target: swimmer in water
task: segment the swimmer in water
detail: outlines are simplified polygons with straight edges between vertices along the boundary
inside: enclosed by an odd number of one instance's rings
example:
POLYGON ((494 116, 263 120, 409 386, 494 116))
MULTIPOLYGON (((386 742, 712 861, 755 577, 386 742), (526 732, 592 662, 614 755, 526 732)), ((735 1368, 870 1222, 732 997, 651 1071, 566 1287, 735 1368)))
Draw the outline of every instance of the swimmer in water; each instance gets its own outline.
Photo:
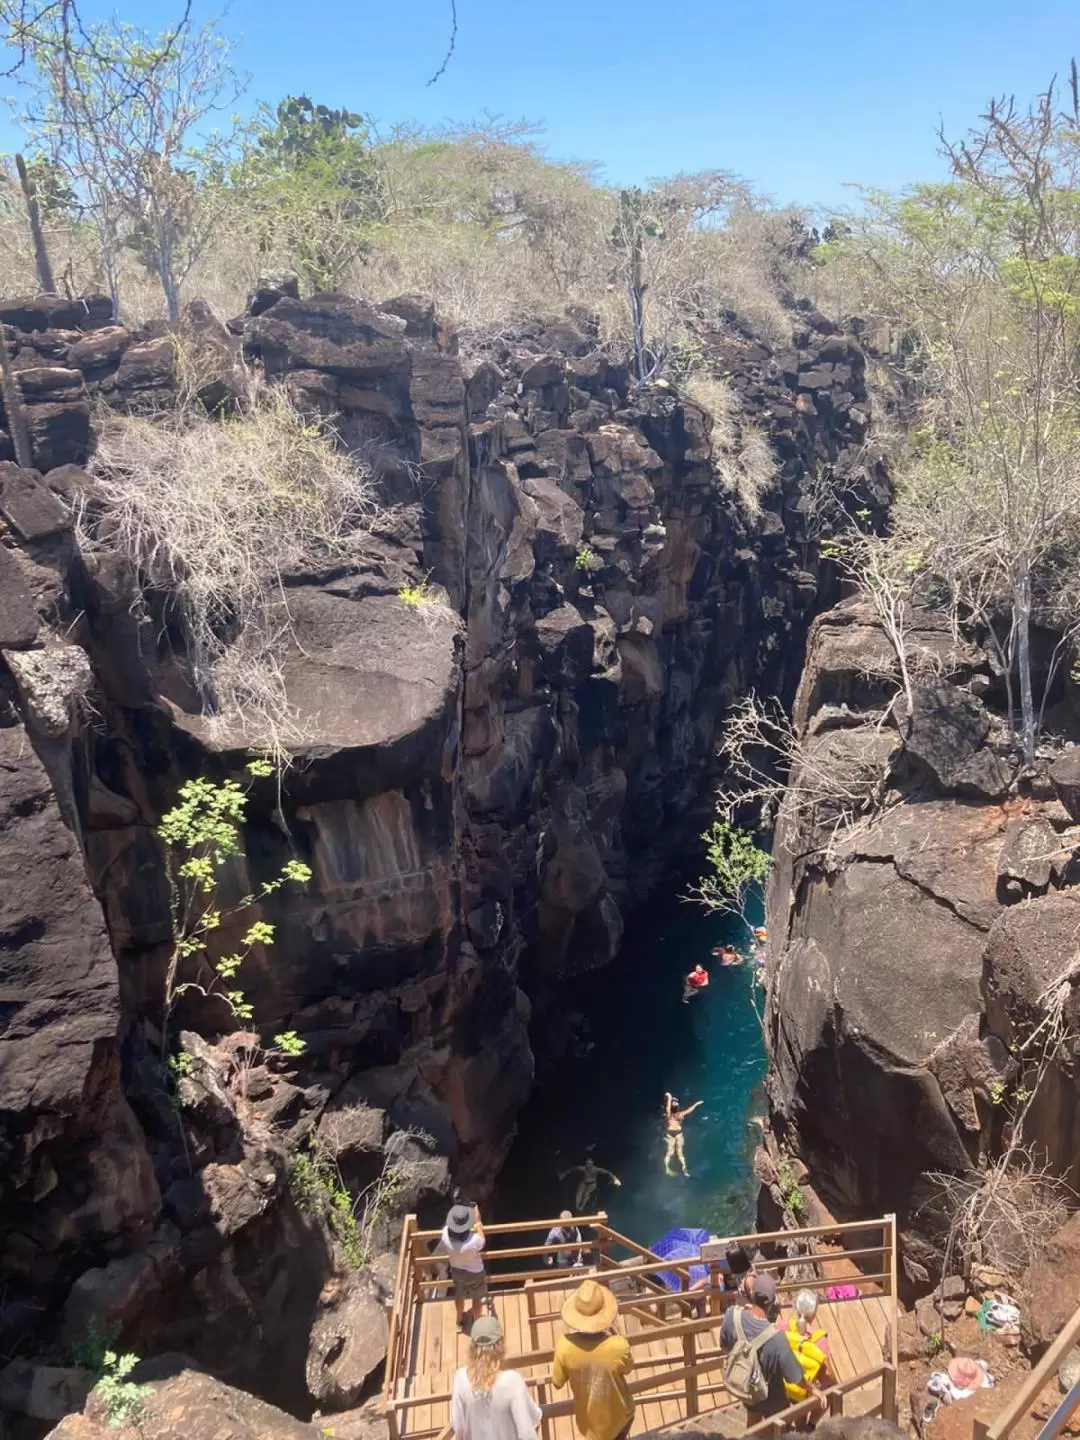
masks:
POLYGON ((712 953, 719 961, 722 967, 738 966, 744 964, 744 957, 732 946, 715 947, 712 953))
POLYGON ((708 973, 699 962, 685 978, 682 999, 682 1003, 688 1003, 691 997, 707 987, 709 983, 708 973))
POLYGON ((561 1181, 571 1174, 580 1173, 581 1177, 576 1189, 574 1201, 576 1214, 590 1214, 597 1199, 600 1177, 607 1177, 618 1189, 622 1184, 621 1180, 610 1171, 596 1165, 590 1155, 581 1166, 570 1167, 558 1176, 561 1181))
POLYGON ((664 1112, 665 1118, 665 1144, 664 1167, 665 1173, 672 1177, 675 1173, 670 1166, 673 1158, 678 1160, 684 1176, 690 1176, 685 1161, 683 1126, 684 1120, 705 1102, 700 1100, 683 1109, 679 1109, 679 1102, 670 1092, 666 1092, 664 1112))

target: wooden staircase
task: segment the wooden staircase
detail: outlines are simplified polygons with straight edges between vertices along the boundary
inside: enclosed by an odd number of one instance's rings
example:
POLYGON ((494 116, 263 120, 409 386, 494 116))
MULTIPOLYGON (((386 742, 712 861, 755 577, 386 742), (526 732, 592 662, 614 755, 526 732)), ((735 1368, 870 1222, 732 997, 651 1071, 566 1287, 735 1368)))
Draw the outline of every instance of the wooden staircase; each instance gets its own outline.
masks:
MULTIPOLYGON (((491 1305, 502 1326, 506 1343, 506 1366, 522 1373, 542 1410, 541 1440, 576 1440, 569 1393, 553 1391, 549 1379, 555 1341, 562 1332, 561 1305, 586 1274, 605 1281, 618 1295, 619 1327, 631 1344, 635 1361, 629 1384, 638 1403, 631 1435, 650 1433, 709 1411, 724 1410, 725 1432, 779 1434, 808 1411, 805 1402, 749 1430, 744 1407, 725 1391, 719 1333, 724 1311, 734 1297, 724 1290, 720 1257, 732 1239, 777 1255, 756 1267, 774 1274, 782 1298, 808 1286, 821 1292, 820 1325, 828 1332, 835 1383, 827 1392, 830 1413, 896 1415, 896 1254, 894 1218, 762 1235, 724 1238, 702 1254, 707 1276, 693 1285, 687 1262, 667 1261, 610 1228, 605 1214, 574 1218, 584 1238, 587 1264, 572 1271, 554 1272, 544 1264, 555 1248, 531 1242, 560 1222, 549 1220, 485 1227, 491 1305), (824 1292, 837 1283, 856 1289, 852 1299, 830 1301, 824 1292), (681 1289, 675 1294, 656 1278, 660 1272, 677 1275, 681 1289)), ((383 1401, 392 1440, 441 1440, 449 1434, 449 1404, 455 1371, 466 1360, 468 1340, 456 1331, 454 1306, 439 1270, 444 1261, 431 1253, 439 1232, 421 1231, 410 1216, 404 1228, 398 1262, 383 1401)))

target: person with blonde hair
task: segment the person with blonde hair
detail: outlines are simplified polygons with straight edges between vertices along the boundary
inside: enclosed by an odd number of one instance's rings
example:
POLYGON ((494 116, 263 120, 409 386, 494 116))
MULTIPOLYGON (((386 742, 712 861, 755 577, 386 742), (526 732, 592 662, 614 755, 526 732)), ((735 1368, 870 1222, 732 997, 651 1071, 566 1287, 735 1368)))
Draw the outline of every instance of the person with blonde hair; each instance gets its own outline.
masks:
POLYGON ((505 1348, 502 1329, 496 1316, 487 1314, 472 1324, 467 1364, 456 1371, 451 1403, 451 1427, 456 1440, 535 1440, 536 1429, 541 1419, 541 1411, 530 1396, 525 1380, 516 1370, 502 1370, 505 1348))
POLYGON ((632 1350, 627 1339, 615 1330, 619 1305, 611 1289, 590 1279, 584 1281, 563 1305, 561 1314, 568 1331, 556 1341, 551 1379, 555 1390, 569 1384, 573 1396, 575 1424, 583 1440, 626 1440, 633 1422, 635 1406, 625 1378, 633 1366, 632 1350))
POLYGON ((829 1372, 829 1351, 827 1334, 817 1323, 819 1298, 815 1290, 803 1289, 796 1294, 793 1309, 786 1334, 789 1343, 803 1370, 804 1384, 793 1384, 785 1380, 786 1397, 793 1403, 807 1399, 812 1390, 826 1389, 832 1382, 829 1372))

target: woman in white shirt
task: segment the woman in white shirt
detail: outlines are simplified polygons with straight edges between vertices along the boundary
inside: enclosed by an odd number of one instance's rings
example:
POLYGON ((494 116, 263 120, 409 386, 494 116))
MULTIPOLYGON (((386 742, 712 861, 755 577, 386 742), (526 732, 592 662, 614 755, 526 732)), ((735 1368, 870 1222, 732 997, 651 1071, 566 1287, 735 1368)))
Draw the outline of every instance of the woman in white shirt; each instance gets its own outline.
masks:
POLYGON ((458 1330, 463 1331, 466 1327, 464 1308, 467 1301, 472 1303, 472 1324, 480 1319, 487 1294, 487 1281, 483 1253, 486 1242, 478 1208, 459 1204, 451 1208, 436 1251, 448 1255, 458 1330))
POLYGON ((457 1371, 452 1394, 451 1425, 456 1440, 535 1440, 536 1429, 541 1419, 541 1411, 532 1399, 522 1376, 517 1371, 501 1369, 505 1348, 500 1323, 494 1315, 477 1319, 472 1325, 468 1363, 457 1371))

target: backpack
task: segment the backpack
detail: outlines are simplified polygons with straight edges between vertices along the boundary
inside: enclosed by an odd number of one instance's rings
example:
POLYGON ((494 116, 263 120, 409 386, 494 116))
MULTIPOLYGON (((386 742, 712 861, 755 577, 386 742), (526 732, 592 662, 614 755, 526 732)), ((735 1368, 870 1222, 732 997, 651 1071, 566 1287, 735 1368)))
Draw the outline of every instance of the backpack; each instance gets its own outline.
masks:
POLYGON ((752 1340, 747 1339, 743 1324, 743 1309, 737 1306, 732 1317, 737 1339, 725 1363, 723 1378, 725 1386, 729 1393, 746 1404, 750 1408, 757 1408, 768 1398, 769 1385, 760 1365, 759 1353, 764 1343, 777 1333, 773 1325, 767 1325, 763 1331, 752 1340))

